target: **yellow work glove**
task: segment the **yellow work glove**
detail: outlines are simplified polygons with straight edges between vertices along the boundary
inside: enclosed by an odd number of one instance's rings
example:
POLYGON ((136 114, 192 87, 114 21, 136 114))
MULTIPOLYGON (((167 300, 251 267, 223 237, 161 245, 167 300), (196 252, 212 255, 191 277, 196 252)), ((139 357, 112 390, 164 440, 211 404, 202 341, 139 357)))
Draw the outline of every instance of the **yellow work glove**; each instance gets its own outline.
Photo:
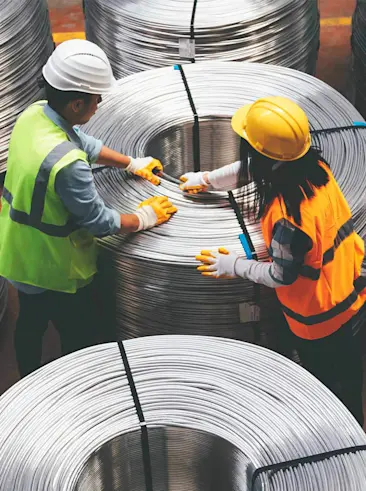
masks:
POLYGON ((159 197, 152 197, 144 201, 139 204, 138 209, 135 213, 139 219, 140 223, 139 227, 137 231, 149 229, 157 225, 159 225, 169 220, 173 214, 177 212, 177 208, 169 201, 167 197, 161 196, 159 197))
POLYGON ((231 279, 236 277, 235 266, 240 257, 234 252, 230 252, 221 246, 218 251, 202 250, 200 255, 196 256, 196 260, 201 261, 199 262, 204 263, 196 268, 200 271, 203 276, 209 276, 215 278, 222 278, 231 279))
POLYGON ((152 172, 155 171, 159 172, 163 171, 163 167, 160 161, 151 157, 138 158, 134 158, 130 157, 130 163, 127 167, 126 170, 134 174, 147 180, 153 184, 156 185, 160 184, 160 180, 158 176, 152 172))
POLYGON ((204 175, 208 172, 189 172, 180 176, 180 180, 183 184, 180 185, 180 189, 185 192, 189 194, 195 194, 207 191, 211 185, 204 179, 204 175))

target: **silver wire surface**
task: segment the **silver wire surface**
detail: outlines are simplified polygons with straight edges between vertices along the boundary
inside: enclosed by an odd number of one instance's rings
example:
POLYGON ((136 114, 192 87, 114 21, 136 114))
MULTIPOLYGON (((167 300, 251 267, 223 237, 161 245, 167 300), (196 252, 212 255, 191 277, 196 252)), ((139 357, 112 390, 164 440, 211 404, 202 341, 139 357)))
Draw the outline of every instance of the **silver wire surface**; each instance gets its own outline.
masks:
MULTIPOLYGON (((196 271, 195 257, 201 250, 224 246, 244 255, 238 236, 241 230, 225 193, 209 193, 192 197, 183 196, 177 185, 163 179, 160 186, 156 187, 121 170, 107 169, 94 174, 97 188, 107 205, 122 213, 133 213, 140 201, 154 195, 166 195, 178 208, 178 213, 166 224, 145 232, 123 236, 117 235, 100 240, 102 252, 100 270, 105 277, 103 291, 115 299, 118 336, 124 338, 153 334, 198 334, 228 337, 250 341, 256 333, 261 344, 273 346, 268 337, 276 338, 273 328, 279 312, 273 291, 260 287, 261 323, 248 322, 247 304, 255 300, 253 283, 242 280, 215 280, 203 277, 196 271)), ((292 98, 304 108, 314 129, 342 126, 362 118, 349 102, 331 87, 309 75, 282 67, 249 63, 202 62, 184 67, 200 120, 202 170, 214 169, 238 159, 239 139, 230 128, 230 117, 241 106, 265 95, 280 95, 292 98)), ((105 144, 128 155, 140 156, 153 155, 164 163, 166 173, 174 177, 193 169, 192 148, 192 113, 179 71, 169 67, 136 74, 119 81, 117 89, 103 101, 97 113, 84 129, 88 133, 102 139, 105 144)), ((313 143, 320 145, 351 207, 357 231, 365 236, 366 167, 364 161, 366 150, 366 133, 361 130, 327 134, 314 138, 313 143)), ((259 224, 251 223, 246 216, 249 232, 260 259, 267 259, 267 254, 259 224)))
POLYGON ((42 93, 38 87, 37 79, 41 74, 41 69, 47 60, 53 49, 53 43, 51 35, 47 4, 46 0, 0 0, 0 92, 1 96, 0 113, 0 171, 4 171, 6 167, 6 161, 10 136, 14 124, 18 115, 33 101, 39 99, 42 93))
MULTIPOLYGON (((249 480, 254 469, 266 465, 346 447, 366 444, 366 435, 350 413, 330 391, 305 370, 278 354, 251 344, 216 338, 193 336, 157 336, 126 341, 125 348, 149 433, 154 491, 249 491, 249 480)), ((117 343, 111 343, 82 350, 52 362, 16 384, 0 398, 0 491, 141 491, 145 489, 139 422, 117 343)), ((366 479, 366 452, 358 452, 259 477, 255 491, 364 491, 366 479)))
POLYGON ((352 26, 352 66, 352 94, 351 98, 358 110, 365 116, 366 114, 366 51, 366 4, 364 0, 358 0, 353 17, 352 26))
MULTIPOLYGON (((310 73, 314 73, 319 42, 319 18, 317 0, 198 0, 194 24, 195 28, 196 61, 249 61, 276 64, 298 69, 310 73)), ((194 0, 86 0, 86 34, 88 39, 96 43, 106 51, 117 79, 140 71, 187 62, 188 55, 183 52, 181 58, 179 49, 180 40, 188 41, 190 37, 190 25, 194 0)))

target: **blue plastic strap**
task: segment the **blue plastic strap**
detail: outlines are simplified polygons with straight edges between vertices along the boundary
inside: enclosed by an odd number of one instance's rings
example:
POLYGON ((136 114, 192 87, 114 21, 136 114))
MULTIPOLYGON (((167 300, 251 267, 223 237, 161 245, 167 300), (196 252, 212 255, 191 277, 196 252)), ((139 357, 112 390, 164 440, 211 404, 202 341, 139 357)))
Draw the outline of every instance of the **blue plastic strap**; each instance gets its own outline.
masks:
POLYGON ((253 257, 252 252, 247 239, 245 235, 244 234, 240 234, 239 237, 241 243, 246 255, 247 259, 253 259, 253 257))
POLYGON ((353 126, 358 127, 366 127, 366 122, 360 122, 354 121, 353 124, 353 126))

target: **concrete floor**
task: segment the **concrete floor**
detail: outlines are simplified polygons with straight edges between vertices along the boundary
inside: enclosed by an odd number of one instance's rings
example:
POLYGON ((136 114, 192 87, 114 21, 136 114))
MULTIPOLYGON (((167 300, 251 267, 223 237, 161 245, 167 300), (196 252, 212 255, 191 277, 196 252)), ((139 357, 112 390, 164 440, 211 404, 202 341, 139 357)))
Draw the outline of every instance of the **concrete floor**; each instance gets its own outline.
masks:
MULTIPOLYGON (((319 0, 322 21, 321 38, 321 44, 319 54, 317 76, 344 94, 348 94, 350 73, 350 36, 351 30, 348 19, 352 14, 357 0, 319 0)), ((0 395, 8 388, 18 380, 18 376, 13 348, 12 337, 18 308, 16 292, 10 288, 9 297, 9 305, 7 316, 0 327, 0 395)), ((53 33, 67 33, 80 32, 84 30, 84 25, 81 0, 48 0, 53 33)), ((60 355, 57 336, 52 328, 46 334, 44 342, 44 362, 60 355)))

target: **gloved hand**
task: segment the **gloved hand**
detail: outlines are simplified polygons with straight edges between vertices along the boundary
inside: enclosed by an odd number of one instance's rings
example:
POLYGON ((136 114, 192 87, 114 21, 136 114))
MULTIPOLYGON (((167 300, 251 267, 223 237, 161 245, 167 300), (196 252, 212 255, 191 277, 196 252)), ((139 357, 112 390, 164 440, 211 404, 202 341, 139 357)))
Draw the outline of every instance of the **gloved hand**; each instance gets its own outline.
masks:
POLYGON ((195 194, 206 191, 210 188, 210 184, 203 177, 209 173, 207 172, 188 172, 180 177, 180 181, 184 182, 179 186, 182 191, 188 192, 188 194, 195 194))
POLYGON ((231 279, 238 276, 235 267, 238 261, 244 260, 234 252, 230 252, 221 246, 218 251, 202 250, 200 255, 196 256, 197 260, 203 263, 203 265, 197 267, 197 270, 201 272, 203 276, 208 276, 216 278, 224 278, 231 279))
POLYGON ((157 225, 165 222, 169 220, 173 214, 177 212, 177 208, 169 201, 167 197, 161 196, 157 197, 152 197, 144 201, 139 204, 138 209, 135 214, 139 219, 140 224, 137 231, 150 229, 157 225))
POLYGON ((153 170, 163 171, 163 167, 160 161, 151 157, 138 158, 134 158, 130 157, 130 164, 126 168, 126 170, 134 174, 147 180, 153 184, 157 186, 160 182, 159 177, 153 173, 153 170))

